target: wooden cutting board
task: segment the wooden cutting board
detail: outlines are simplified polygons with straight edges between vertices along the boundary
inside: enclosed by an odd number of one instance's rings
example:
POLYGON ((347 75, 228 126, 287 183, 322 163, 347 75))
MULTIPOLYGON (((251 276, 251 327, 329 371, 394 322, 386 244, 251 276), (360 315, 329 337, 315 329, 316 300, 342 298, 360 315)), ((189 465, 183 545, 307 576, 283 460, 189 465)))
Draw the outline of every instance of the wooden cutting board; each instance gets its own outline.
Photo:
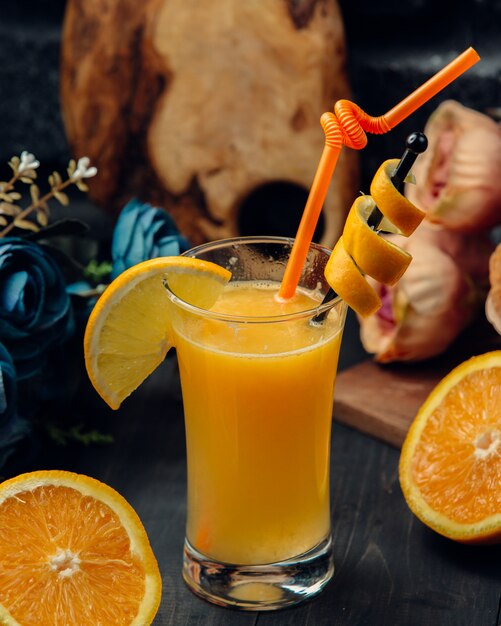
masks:
POLYGON ((398 363, 384 366, 368 360, 341 372, 337 378, 334 403, 334 420, 352 427, 400 448, 411 423, 425 399, 438 382, 454 367, 470 356, 501 348, 501 337, 492 331, 492 327, 481 325, 464 334, 449 351, 439 358, 418 364, 410 364, 398 363))

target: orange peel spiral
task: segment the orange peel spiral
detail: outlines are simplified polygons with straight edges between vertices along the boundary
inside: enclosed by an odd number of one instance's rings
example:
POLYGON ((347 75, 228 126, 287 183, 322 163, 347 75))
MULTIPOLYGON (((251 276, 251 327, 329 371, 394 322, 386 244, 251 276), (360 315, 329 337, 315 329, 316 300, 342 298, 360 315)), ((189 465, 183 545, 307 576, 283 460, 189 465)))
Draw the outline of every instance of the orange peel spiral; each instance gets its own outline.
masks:
POLYGON ((398 190, 391 181, 391 175, 397 164, 399 159, 384 161, 371 182, 371 192, 376 191, 372 196, 362 195, 355 200, 349 212, 342 235, 335 247, 325 268, 325 279, 334 290, 354 310, 363 317, 373 314, 381 307, 381 301, 372 285, 366 280, 365 275, 370 276, 380 283, 394 285, 404 273, 412 259, 411 255, 393 243, 382 237, 380 231, 372 229, 368 224, 369 216, 377 206, 384 217, 380 225, 387 232, 397 233, 408 236, 415 230, 424 217, 425 213, 413 205, 398 190))

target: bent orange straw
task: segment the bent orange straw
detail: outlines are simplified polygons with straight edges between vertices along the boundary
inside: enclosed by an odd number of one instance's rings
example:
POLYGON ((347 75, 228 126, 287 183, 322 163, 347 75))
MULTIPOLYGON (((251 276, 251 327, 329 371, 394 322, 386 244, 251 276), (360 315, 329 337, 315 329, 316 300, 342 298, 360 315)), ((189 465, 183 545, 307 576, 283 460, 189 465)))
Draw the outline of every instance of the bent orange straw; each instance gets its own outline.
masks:
POLYGON ((366 132, 381 134, 389 131, 414 112, 481 59, 476 51, 470 47, 384 115, 379 117, 370 116, 354 103, 346 100, 338 101, 334 108, 335 113, 324 113, 320 119, 326 137, 324 149, 317 169, 286 268, 278 296, 286 300, 294 295, 330 182, 336 166, 340 151, 343 145, 361 150, 367 143, 366 132))

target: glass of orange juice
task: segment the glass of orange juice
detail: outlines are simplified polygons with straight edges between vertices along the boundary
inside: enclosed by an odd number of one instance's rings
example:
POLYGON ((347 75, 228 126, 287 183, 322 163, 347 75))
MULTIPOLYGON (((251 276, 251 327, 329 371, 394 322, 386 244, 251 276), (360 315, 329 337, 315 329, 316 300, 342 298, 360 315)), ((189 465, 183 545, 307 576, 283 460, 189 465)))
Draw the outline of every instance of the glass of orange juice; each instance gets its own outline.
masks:
POLYGON ((184 554, 183 576, 189 587, 200 596, 217 604, 252 610, 268 610, 295 604, 317 594, 333 575, 329 494, 329 468, 332 404, 340 344, 347 307, 338 297, 323 305, 321 300, 329 288, 322 273, 331 251, 312 243, 295 297, 281 302, 277 294, 292 245, 292 239, 269 237, 245 237, 209 243, 190 250, 186 255, 218 263, 232 272, 232 279, 210 311, 188 304, 169 292, 172 308, 172 320, 181 380, 185 417, 188 475, 187 527, 184 554))

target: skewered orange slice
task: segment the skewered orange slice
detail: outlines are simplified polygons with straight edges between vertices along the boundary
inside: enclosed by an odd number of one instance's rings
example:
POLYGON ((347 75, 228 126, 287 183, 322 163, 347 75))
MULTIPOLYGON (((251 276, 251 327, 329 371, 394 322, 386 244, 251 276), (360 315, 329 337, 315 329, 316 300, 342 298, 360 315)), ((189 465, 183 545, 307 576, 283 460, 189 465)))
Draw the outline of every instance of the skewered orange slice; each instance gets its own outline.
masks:
POLYGON ((381 307, 381 301, 375 290, 364 278, 365 273, 382 284, 393 285, 401 278, 412 259, 411 255, 383 237, 379 229, 389 232, 407 235, 411 234, 424 217, 425 213, 413 205, 400 193, 391 180, 391 176, 399 161, 394 159, 383 163, 377 172, 371 184, 371 192, 374 196, 362 196, 356 199, 351 208, 345 224, 342 236, 337 243, 326 266, 325 277, 330 286, 360 316, 367 317, 375 313, 381 307), (383 217, 376 230, 369 225, 370 216, 377 208, 383 217))
MULTIPOLYGON (((358 267, 363 268, 364 272, 382 284, 393 285, 399 280, 407 268, 412 258, 410 254, 381 236, 368 225, 368 218, 376 206, 372 197, 364 195, 357 198, 352 206, 347 218, 343 232, 343 241, 346 252, 350 255, 358 267)), ((397 232, 389 223, 386 227, 392 231, 397 232)))
POLYGON ((376 312, 381 307, 381 301, 375 290, 365 279, 362 273, 346 250, 342 236, 336 244, 330 256, 324 271, 325 278, 329 284, 342 299, 353 309, 362 316, 368 316, 376 312))
POLYGON ((413 204, 396 188, 391 179, 393 173, 399 162, 399 159, 391 159, 382 163, 371 182, 370 193, 381 212, 387 219, 391 223, 405 236, 411 235, 424 218, 425 212, 420 209, 413 204))

